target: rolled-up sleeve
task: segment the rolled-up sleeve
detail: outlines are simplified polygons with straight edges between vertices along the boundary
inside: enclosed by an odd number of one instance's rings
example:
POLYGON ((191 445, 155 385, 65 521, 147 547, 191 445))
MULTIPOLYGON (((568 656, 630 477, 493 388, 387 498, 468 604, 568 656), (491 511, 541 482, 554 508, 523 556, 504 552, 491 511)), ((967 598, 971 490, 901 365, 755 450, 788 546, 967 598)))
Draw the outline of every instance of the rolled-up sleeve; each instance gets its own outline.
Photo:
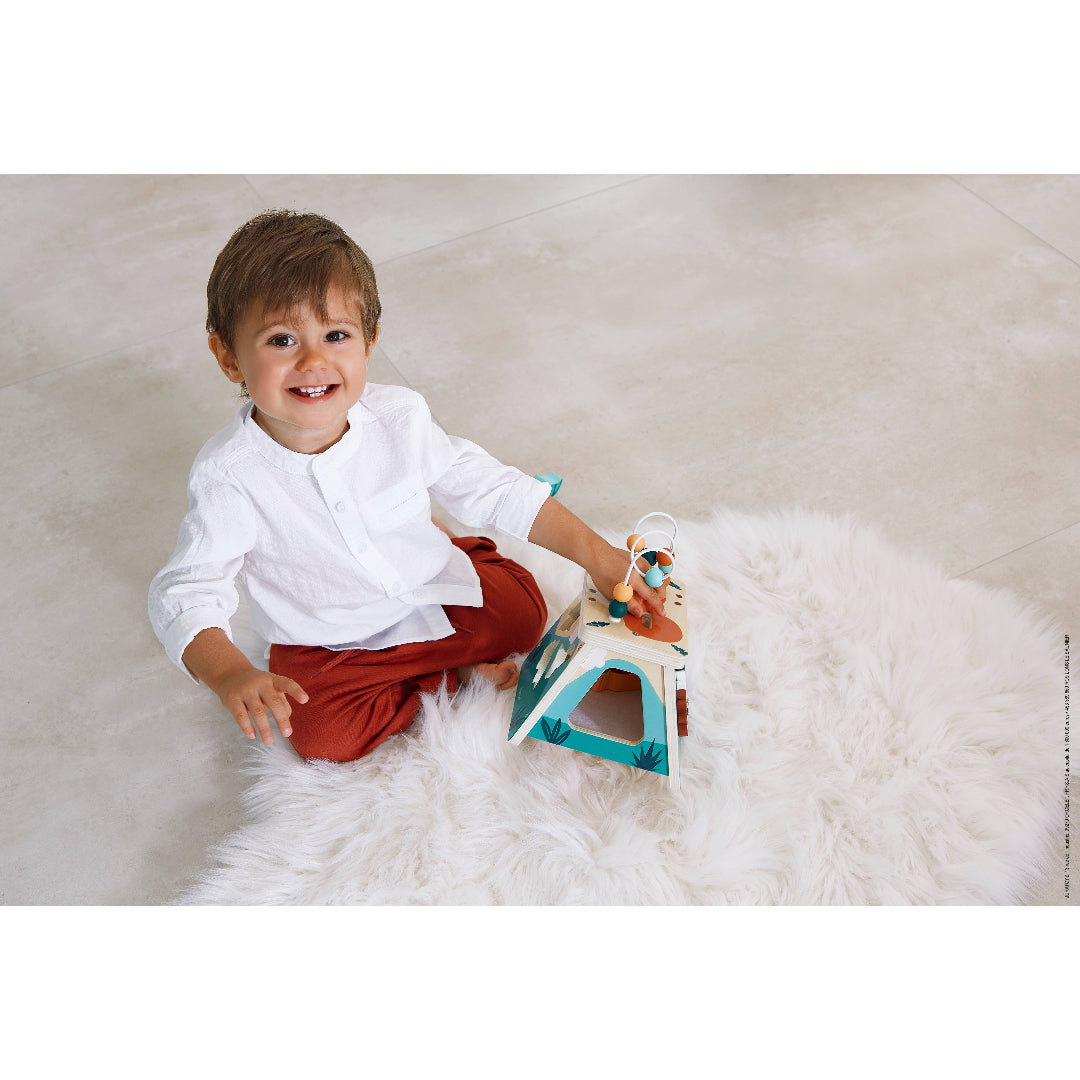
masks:
POLYGON ((231 484, 213 464, 195 462, 188 485, 189 510, 181 524, 178 541, 171 558, 149 585, 148 606, 150 621, 169 658, 194 681, 198 682, 182 661, 183 652, 200 631, 220 627, 232 641, 230 621, 240 602, 234 581, 255 541, 254 512, 246 495, 231 484))
POLYGON ((537 514, 551 493, 549 485, 523 473, 520 469, 500 462, 474 443, 448 434, 436 424, 422 398, 417 399, 415 438, 421 447, 426 486, 431 494, 463 524, 473 527, 494 527, 516 539, 526 542, 537 514))

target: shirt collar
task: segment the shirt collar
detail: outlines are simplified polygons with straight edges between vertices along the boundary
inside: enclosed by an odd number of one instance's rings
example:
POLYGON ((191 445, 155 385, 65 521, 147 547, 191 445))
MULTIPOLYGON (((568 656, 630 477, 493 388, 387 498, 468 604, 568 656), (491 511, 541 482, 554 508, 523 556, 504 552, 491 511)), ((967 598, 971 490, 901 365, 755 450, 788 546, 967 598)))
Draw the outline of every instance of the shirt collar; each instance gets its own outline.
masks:
POLYGON ((357 451, 361 441, 363 407, 359 401, 348 411, 349 426, 340 440, 326 450, 317 454, 304 454, 293 451, 276 442, 251 418, 255 403, 248 401, 241 407, 238 415, 244 431, 249 441, 264 458, 274 465, 288 472, 299 474, 313 474, 317 462, 320 469, 324 467, 334 468, 348 461, 357 451))

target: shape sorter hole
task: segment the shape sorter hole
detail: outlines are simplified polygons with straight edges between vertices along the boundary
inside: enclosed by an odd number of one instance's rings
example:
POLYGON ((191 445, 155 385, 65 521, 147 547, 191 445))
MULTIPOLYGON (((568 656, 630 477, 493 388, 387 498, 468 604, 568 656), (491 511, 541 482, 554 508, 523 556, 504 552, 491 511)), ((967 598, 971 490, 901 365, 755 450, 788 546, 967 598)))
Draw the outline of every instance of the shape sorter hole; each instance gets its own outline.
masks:
POLYGON ((567 718, 570 725, 583 731, 635 745, 644 738, 644 720, 640 678, 633 673, 609 668, 598 679, 567 718))

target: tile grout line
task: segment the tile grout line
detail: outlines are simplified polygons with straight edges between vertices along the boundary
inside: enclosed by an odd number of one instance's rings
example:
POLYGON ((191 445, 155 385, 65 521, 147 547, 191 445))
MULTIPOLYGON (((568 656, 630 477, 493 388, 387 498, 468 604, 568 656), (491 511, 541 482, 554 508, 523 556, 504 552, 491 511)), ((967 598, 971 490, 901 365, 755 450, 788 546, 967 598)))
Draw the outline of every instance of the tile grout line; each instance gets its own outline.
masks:
POLYGON ((605 188, 575 196, 562 202, 541 208, 455 236, 409 252, 405 252, 373 264, 379 268, 404 259, 513 223, 524 220, 530 217, 569 205, 578 201, 617 190, 623 187, 652 178, 653 174, 643 174, 605 188))
MULTIPOLYGON (((607 187, 590 192, 508 219, 413 250, 373 264, 380 267, 493 229, 588 198, 618 189, 650 178, 653 174, 643 174, 607 187)), ((11 386, 19 385, 37 378, 109 356, 126 348, 135 348, 186 329, 186 323, 184 327, 177 328, 143 341, 107 350, 89 357, 53 368, 4 385, 0 385, 0 392, 11 386)), ((408 387, 415 390, 414 386, 384 347, 380 345, 380 350, 387 362, 408 387)), ((252 182, 248 174, 241 174, 241 178, 259 201, 265 205, 266 200, 252 182)), ((439 426, 445 428, 438 417, 434 417, 439 426)))
MULTIPOLYGON (((412 383, 407 378, 396 363, 392 360, 388 352, 379 344, 378 348, 387 362, 402 379, 406 387, 418 393, 420 393, 412 383)), ((436 424, 445 432, 450 433, 446 427, 432 409, 428 401, 428 407, 432 417, 436 424)))
POLYGON ((1080 525, 1080 520, 1066 525, 1059 529, 1021 545, 1001 555, 988 560, 960 574, 952 576, 951 580, 957 580, 995 563, 1031 546, 1060 534, 1080 525))
POLYGON ((396 363, 392 359, 390 355, 380 343, 377 348, 391 368, 401 377, 408 388, 415 390, 414 386, 407 378, 396 363))
POLYGON ((265 206, 266 200, 254 185, 247 174, 241 174, 244 181, 254 194, 259 201, 265 206))
MULTIPOLYGON (((1072 265, 1080 269, 1080 262, 1037 233, 1033 229, 1017 220, 983 196, 969 187, 952 174, 947 174, 949 179, 964 191, 977 199, 996 213, 1021 229, 1040 243, 1051 249, 1072 265)), ((1031 546, 1053 537, 1077 526, 1080 522, 1074 522, 1057 530, 1026 543, 955 576, 950 580, 959 580, 1031 546)))
MULTIPOLYGON (((59 365, 38 373, 0 385, 0 393, 10 387, 21 385, 56 372, 68 370, 74 367, 108 357, 129 348, 138 348, 144 345, 148 345, 158 340, 186 330, 189 324, 185 323, 183 327, 178 327, 138 342, 130 343, 112 348, 82 359, 59 365)), ((242 180, 260 202, 265 203, 265 199, 254 186, 246 174, 239 174, 242 180)))
MULTIPOLYGON (((656 174, 641 174, 607 187, 583 194, 498 222, 416 249, 398 254, 377 262, 373 262, 373 266, 380 267, 481 233, 496 228, 588 198, 618 189, 653 177, 656 174)), ((241 174, 241 178, 260 201, 266 206, 267 201, 254 185, 247 174, 241 174)))
POLYGON ((4 384, 0 384, 0 393, 11 387, 18 386, 50 375, 112 356, 131 349, 135 349, 149 345, 164 338, 183 332, 193 324, 185 323, 184 325, 140 341, 117 346, 85 358, 68 362, 4 384))
MULTIPOLYGON (((471 231, 412 251, 400 254, 373 264, 377 269, 399 260, 407 258, 518 221, 588 198, 618 189, 651 178, 652 174, 643 174, 596 191, 586 193, 546 207, 542 207, 524 214, 471 231)), ((399 366, 393 360, 385 348, 381 344, 379 348, 388 363, 410 389, 416 389, 399 366)), ((448 430, 433 410, 432 417, 443 430, 448 430)))
MULTIPOLYGON (((143 341, 110 349, 79 360, 69 362, 5 384, 0 385, 0 395, 6 390, 50 375, 112 356, 128 349, 138 348, 158 340, 185 331, 190 324, 185 324, 185 326, 168 331, 143 341)), ((401 379, 406 387, 415 391, 415 387, 407 378, 382 345, 377 345, 378 349, 388 364, 401 379)), ((434 419, 445 430, 445 425, 433 414, 434 419)))
MULTIPOLYGON (((586 193, 547 207, 542 207, 522 215, 489 225, 415 250, 391 257, 374 265, 381 266, 508 224, 587 198, 617 189, 650 178, 651 174, 644 174, 596 191, 586 193)), ((55 372, 67 370, 76 366, 104 358, 127 348, 137 348, 186 329, 188 324, 141 341, 115 347, 82 359, 63 364, 35 374, 0 385, 0 392, 10 387, 22 384, 55 372)), ((255 187, 247 174, 240 174, 243 181, 261 203, 266 203, 265 197, 255 187)), ((398 366, 380 346, 388 362, 409 387, 415 389, 398 366)))
POLYGON ((970 188, 952 175, 948 173, 948 178, 963 190, 982 202, 1001 216, 1026 232, 1041 243, 1057 253, 1067 261, 1080 269, 1080 262, 1037 233, 1031 228, 1018 221, 986 198, 970 188))

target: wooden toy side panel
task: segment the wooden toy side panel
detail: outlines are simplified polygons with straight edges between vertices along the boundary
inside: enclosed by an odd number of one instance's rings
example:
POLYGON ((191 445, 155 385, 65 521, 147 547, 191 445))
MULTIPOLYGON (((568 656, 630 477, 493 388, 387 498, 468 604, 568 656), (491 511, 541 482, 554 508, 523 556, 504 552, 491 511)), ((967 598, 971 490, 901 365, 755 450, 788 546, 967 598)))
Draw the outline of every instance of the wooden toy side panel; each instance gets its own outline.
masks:
POLYGON ((580 599, 572 602, 523 661, 515 694, 515 701, 507 740, 516 745, 526 737, 531 724, 527 722, 531 716, 538 715, 539 708, 553 699, 559 680, 580 650, 582 644, 578 635, 578 624, 580 613, 580 599))
POLYGON ((567 723, 587 735, 596 735, 635 746, 654 738, 663 740, 665 730, 663 669, 654 664, 642 664, 622 656, 607 654, 601 668, 592 669, 588 690, 567 717, 567 723), (601 690, 609 682, 606 673, 620 677, 623 690, 601 690))
POLYGON ((665 667, 663 671, 666 737, 667 741, 669 766, 668 775, 673 790, 680 790, 680 744, 677 723, 675 668, 665 667))
POLYGON ((666 744, 666 712, 664 700, 663 671, 647 672, 636 664, 621 658, 609 658, 600 666, 586 669, 570 668, 559 678, 558 692, 544 702, 544 707, 533 714, 537 720, 528 728, 530 737, 663 775, 669 775, 670 744, 666 744), (570 717, 603 672, 612 669, 632 673, 640 678, 643 738, 633 742, 590 730, 570 721, 570 717))

